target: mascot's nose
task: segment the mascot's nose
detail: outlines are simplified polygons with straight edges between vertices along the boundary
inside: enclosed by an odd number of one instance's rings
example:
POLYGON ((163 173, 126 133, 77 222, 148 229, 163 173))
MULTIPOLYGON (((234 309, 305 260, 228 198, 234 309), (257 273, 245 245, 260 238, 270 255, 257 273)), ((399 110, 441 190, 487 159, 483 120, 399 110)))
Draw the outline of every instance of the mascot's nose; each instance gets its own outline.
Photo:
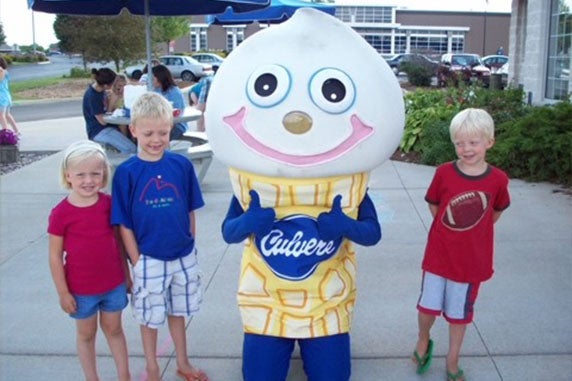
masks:
POLYGON ((312 127, 312 118, 307 114, 301 111, 292 111, 284 116, 283 120, 283 124, 286 129, 290 132, 294 134, 303 134, 309 131, 312 127))

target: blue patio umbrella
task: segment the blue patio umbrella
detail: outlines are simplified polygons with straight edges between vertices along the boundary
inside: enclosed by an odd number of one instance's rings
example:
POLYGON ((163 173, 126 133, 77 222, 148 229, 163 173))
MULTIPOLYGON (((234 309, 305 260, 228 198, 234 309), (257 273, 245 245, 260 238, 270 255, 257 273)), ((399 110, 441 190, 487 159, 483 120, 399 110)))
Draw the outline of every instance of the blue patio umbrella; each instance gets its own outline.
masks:
POLYGON ((335 6, 330 4, 310 2, 299 0, 271 0, 270 5, 265 8, 242 13, 237 12, 233 9, 227 9, 224 13, 207 15, 206 21, 209 25, 213 24, 218 25, 247 24, 256 21, 263 23, 280 23, 291 17, 297 9, 304 7, 309 7, 323 11, 331 15, 335 15, 335 6))
MULTIPOLYGON (((213 14, 222 13, 231 9, 235 12, 246 12, 266 7, 270 4, 270 0, 28 0, 28 7, 35 11, 55 14, 105 16, 118 15, 123 9, 127 9, 131 14, 145 16, 146 24, 145 30, 146 36, 147 63, 149 68, 151 67, 151 37, 150 16, 172 16, 213 14)), ((151 86, 151 80, 148 85, 151 86)))

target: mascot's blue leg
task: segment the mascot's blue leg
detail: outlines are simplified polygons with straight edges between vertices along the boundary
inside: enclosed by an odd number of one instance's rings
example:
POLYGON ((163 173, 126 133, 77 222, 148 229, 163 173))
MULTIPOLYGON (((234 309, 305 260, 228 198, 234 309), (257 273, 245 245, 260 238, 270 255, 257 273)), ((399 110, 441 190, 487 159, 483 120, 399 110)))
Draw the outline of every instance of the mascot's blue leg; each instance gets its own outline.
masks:
POLYGON ((348 333, 309 339, 300 339, 299 344, 305 372, 308 377, 308 381, 346 381, 350 380, 351 368, 350 337, 348 333))
POLYGON ((259 335, 245 333, 243 345, 243 379, 246 381, 285 381, 287 376, 291 357, 295 343, 295 339, 282 338, 278 337, 259 335))

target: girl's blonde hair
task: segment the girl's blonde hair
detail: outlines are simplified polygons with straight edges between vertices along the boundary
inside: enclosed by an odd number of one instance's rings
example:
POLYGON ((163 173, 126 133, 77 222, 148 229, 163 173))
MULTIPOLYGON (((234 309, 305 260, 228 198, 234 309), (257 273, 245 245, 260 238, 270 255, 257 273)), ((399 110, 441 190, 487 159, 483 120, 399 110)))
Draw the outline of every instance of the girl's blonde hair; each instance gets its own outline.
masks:
POLYGON ((493 142, 494 138, 494 130, 495 128, 493 119, 488 112, 482 109, 468 108, 455 115, 451 122, 449 130, 451 140, 453 141, 458 133, 461 133, 469 135, 477 135, 486 138, 493 142))
POLYGON ((157 93, 150 92, 146 92, 137 99, 131 109, 131 124, 135 127, 140 119, 153 119, 170 122, 168 123, 173 126, 173 108, 166 98, 157 93))
POLYGON ((82 140, 71 144, 65 151, 60 168, 60 184, 66 189, 71 189, 71 185, 66 178, 66 174, 70 167, 88 158, 95 157, 100 157, 104 165, 103 187, 107 186, 109 180, 110 168, 110 164, 106 154, 102 146, 99 144, 89 140, 82 140))

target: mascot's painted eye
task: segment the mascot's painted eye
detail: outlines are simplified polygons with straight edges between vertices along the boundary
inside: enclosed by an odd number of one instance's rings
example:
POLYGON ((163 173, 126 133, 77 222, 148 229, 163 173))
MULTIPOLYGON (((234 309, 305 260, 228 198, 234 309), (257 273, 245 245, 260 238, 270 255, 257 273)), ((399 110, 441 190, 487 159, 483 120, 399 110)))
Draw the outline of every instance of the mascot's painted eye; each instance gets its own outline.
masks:
POLYGON ((275 106, 285 99, 290 90, 291 84, 291 78, 287 69, 282 66, 273 64, 275 65, 265 65, 258 68, 251 74, 248 80, 246 92, 249 100, 255 105, 265 108, 275 106))
POLYGON ((339 69, 329 68, 325 68, 315 73, 310 80, 309 89, 311 99, 315 105, 327 113, 336 114, 342 113, 348 110, 353 104, 355 100, 355 87, 353 82, 348 75, 339 69))

